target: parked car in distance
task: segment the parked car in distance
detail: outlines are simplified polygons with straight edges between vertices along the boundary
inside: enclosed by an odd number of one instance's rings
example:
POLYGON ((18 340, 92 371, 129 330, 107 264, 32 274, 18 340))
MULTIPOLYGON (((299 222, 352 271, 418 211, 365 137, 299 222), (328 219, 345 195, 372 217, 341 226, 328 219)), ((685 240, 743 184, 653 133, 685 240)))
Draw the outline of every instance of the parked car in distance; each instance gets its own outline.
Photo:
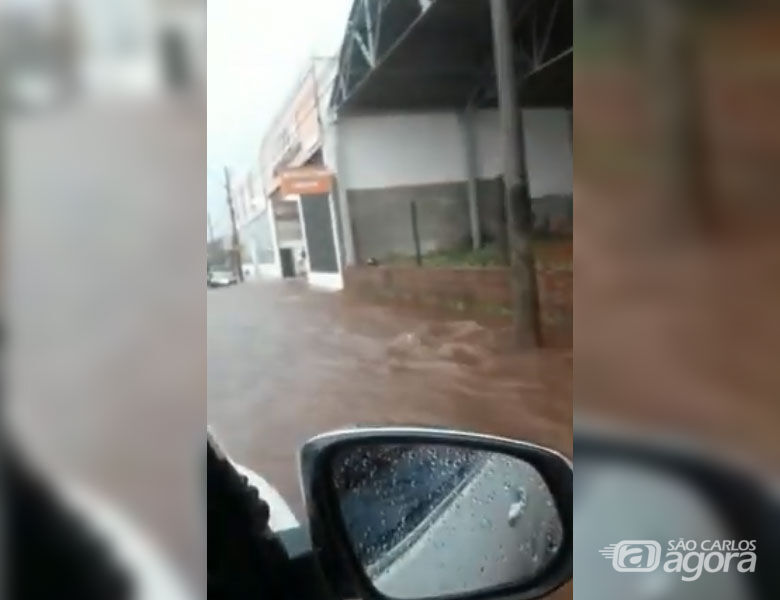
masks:
POLYGON ((238 280, 235 274, 229 271, 211 271, 207 276, 207 286, 211 288, 226 287, 237 284, 238 280))

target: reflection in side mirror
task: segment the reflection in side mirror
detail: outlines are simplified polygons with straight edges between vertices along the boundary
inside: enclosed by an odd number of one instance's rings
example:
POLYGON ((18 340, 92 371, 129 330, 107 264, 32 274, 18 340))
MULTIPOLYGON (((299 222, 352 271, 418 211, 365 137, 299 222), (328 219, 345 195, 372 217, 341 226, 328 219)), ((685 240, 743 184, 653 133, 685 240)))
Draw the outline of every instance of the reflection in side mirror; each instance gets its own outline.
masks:
POLYGON ((488 590, 516 586, 532 580, 546 571, 559 555, 564 539, 564 527, 554 498, 545 481, 534 466, 514 456, 462 446, 437 443, 368 443, 347 445, 332 455, 330 470, 337 507, 352 551, 374 588, 385 597, 404 600, 479 593, 488 590))

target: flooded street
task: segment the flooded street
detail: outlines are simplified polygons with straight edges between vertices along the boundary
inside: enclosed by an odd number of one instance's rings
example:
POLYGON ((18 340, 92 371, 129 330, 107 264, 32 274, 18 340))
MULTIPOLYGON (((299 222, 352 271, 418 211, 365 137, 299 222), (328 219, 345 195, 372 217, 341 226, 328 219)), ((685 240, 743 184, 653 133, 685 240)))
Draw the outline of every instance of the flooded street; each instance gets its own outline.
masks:
POLYGON ((570 456, 572 447, 572 361, 570 351, 537 351, 521 354, 510 352, 506 328, 406 312, 348 301, 341 294, 313 291, 301 282, 252 282, 236 287, 212 290, 208 294, 208 421, 226 449, 237 460, 261 474, 280 490, 300 518, 303 512, 297 478, 296 451, 307 438, 326 430, 354 424, 420 424, 455 427, 533 441, 559 449, 570 456))

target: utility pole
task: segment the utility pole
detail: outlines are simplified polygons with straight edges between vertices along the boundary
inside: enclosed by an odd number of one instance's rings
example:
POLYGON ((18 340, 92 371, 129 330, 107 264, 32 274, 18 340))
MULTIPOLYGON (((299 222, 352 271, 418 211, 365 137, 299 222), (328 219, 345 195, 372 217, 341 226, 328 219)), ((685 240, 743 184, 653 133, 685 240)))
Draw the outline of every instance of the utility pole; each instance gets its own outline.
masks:
POLYGON ((231 252, 234 271, 239 281, 243 283, 244 280, 241 262, 241 256, 240 243, 235 213, 229 169, 225 166, 224 170, 225 176, 225 186, 226 190, 228 207, 231 220, 232 232, 232 248, 231 252))
POLYGON ((503 139, 505 204, 510 264, 510 274, 514 300, 515 340, 520 347, 528 348, 538 346, 541 340, 536 272, 531 238, 533 222, 523 139, 522 113, 518 101, 512 34, 507 0, 490 0, 496 79, 501 127, 503 139))

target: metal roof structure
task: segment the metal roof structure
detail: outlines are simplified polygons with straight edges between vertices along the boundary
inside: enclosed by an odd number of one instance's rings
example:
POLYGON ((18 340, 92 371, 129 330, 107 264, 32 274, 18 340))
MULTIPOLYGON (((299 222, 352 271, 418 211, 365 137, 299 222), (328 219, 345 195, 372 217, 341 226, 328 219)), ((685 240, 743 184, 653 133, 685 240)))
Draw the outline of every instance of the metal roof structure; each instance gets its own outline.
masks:
MULTIPOLYGON (((380 110, 414 110, 463 108, 467 106, 494 107, 497 103, 489 0, 355 0, 350 13, 339 57, 339 68, 330 104, 338 112, 368 112, 380 110)), ((521 102, 522 106, 572 106, 573 41, 573 0, 510 0, 521 102)))

